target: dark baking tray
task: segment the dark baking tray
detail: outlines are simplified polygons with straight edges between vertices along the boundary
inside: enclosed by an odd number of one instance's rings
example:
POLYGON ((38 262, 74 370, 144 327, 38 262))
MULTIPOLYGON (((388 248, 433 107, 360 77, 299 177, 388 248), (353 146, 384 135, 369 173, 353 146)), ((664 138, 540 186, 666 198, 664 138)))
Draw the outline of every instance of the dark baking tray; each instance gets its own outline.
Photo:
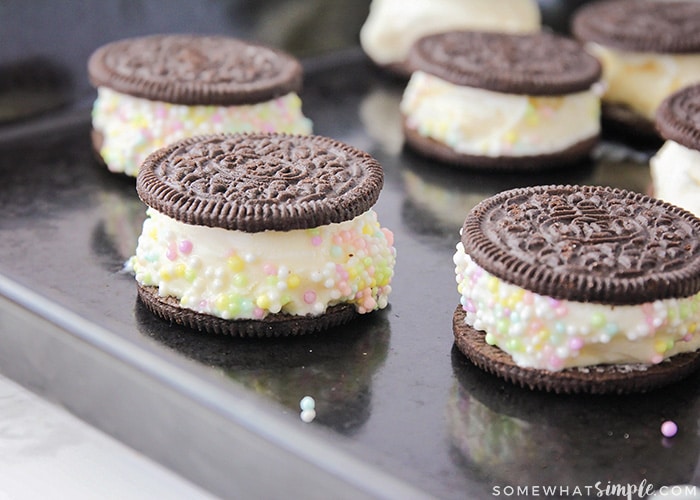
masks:
POLYGON ((305 60, 304 112, 314 121, 315 132, 339 139, 372 153, 385 168, 385 186, 376 208, 382 225, 394 230, 398 258, 390 308, 322 334, 300 338, 245 340, 201 334, 157 320, 137 301, 134 280, 121 267, 133 251, 145 210, 135 193, 133 180, 107 173, 93 159, 89 142, 89 100, 47 117, 0 129, 0 371, 219 496, 235 498, 303 496, 307 498, 392 497, 487 498, 520 485, 520 497, 544 495, 543 486, 576 489, 591 496, 611 485, 699 484, 698 376, 646 395, 609 397, 562 396, 526 391, 475 370, 452 345, 451 317, 458 300, 451 258, 466 211, 484 197, 510 187, 547 183, 605 184, 646 192, 651 187, 647 163, 649 152, 605 140, 589 162, 539 174, 487 174, 453 169, 419 157, 402 148, 398 108, 402 84, 371 68, 357 49, 305 60), (300 422, 298 404, 305 394, 316 398, 317 418, 311 425, 300 422), (679 423, 679 435, 663 440, 658 427, 667 418, 679 423))

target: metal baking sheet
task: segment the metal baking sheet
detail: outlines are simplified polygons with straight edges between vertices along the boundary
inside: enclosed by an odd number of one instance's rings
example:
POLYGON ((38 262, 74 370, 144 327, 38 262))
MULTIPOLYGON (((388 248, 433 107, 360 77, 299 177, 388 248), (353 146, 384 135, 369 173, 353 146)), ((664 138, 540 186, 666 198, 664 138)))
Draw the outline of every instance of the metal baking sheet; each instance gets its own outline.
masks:
POLYGON ((381 224, 394 232, 398 258, 389 309, 315 336, 280 339, 240 339, 202 334, 157 320, 137 301, 134 279, 121 268, 133 251, 145 213, 131 179, 108 173, 93 160, 89 140, 89 109, 84 104, 64 113, 0 130, 0 371, 216 494, 226 497, 272 497, 303 493, 306 497, 485 498, 521 487, 522 496, 544 496, 543 486, 577 489, 594 497, 598 489, 619 485, 699 484, 699 376, 645 395, 618 397, 559 396, 522 390, 478 371, 452 346, 451 317, 458 302, 452 260, 459 229, 468 210, 482 198, 511 187, 548 183, 604 184, 646 192, 651 188, 647 160, 653 146, 633 149, 615 142, 603 141, 590 162, 540 174, 487 174, 455 169, 422 158, 403 148, 398 109, 403 85, 371 67, 358 49, 305 60, 304 112, 313 120, 315 132, 345 141, 374 155, 385 168, 385 186, 376 207, 381 224), (315 397, 317 418, 309 425, 299 419, 299 402, 304 395, 315 397), (669 418, 681 429, 675 439, 663 439, 658 427, 669 418))

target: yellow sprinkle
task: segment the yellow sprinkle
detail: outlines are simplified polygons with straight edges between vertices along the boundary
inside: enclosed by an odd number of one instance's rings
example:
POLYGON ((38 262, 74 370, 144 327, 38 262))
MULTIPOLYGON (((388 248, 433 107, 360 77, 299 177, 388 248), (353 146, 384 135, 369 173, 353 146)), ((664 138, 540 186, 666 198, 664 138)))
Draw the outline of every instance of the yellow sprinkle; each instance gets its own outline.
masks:
POLYGON ((242 271, 245 266, 244 260, 237 255, 232 255, 227 262, 229 269, 234 272, 238 272, 242 271))
POLYGON ((170 281, 173 277, 169 269, 163 268, 162 268, 159 273, 160 277, 161 280, 166 281, 170 281))
POLYGON ((222 311, 227 309, 228 305, 228 301, 226 295, 221 294, 217 297, 215 301, 215 306, 217 310, 222 311))
POLYGON ((288 277, 287 282, 287 286, 291 289, 297 288, 300 284, 301 280, 299 276, 295 274, 292 274, 288 277))
POLYGON ((362 229, 362 233, 366 235, 370 235, 374 233, 374 229, 368 224, 364 224, 362 229))
POLYGON ((506 143, 511 145, 515 143, 517 140, 517 134, 513 131, 509 131, 505 134, 504 139, 506 143))
POLYGON ((178 263, 175 267, 175 276, 179 278, 182 278, 186 276, 186 268, 185 264, 181 263, 178 263))
POLYGON ((668 349, 668 345, 667 341, 662 339, 657 339, 654 344, 654 348, 657 353, 663 353, 667 351, 668 349))
POLYGON ((268 309, 271 303, 269 298, 268 296, 263 294, 263 295, 258 296, 256 300, 256 304, 259 308, 264 309, 268 309))
POLYGON ((492 276, 488 278, 487 283, 487 288, 490 292, 495 293, 498 291, 499 286, 499 282, 498 278, 492 276))
POLYGON ((151 239, 156 240, 157 238, 158 232, 156 227, 154 227, 149 230, 148 235, 151 239))
POLYGON ((520 301, 516 296, 515 294, 509 294, 504 301, 503 305, 508 308, 512 310, 515 309, 515 308, 520 301))

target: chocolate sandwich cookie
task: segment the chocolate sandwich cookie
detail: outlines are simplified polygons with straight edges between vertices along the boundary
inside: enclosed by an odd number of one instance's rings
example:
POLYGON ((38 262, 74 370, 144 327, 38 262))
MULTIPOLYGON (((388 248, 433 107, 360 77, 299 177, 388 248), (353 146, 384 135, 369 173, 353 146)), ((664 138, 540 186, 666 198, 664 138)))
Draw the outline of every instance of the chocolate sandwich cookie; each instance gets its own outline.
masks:
POLYGON ((414 72, 403 95, 400 107, 403 116, 406 144, 423 154, 455 165, 494 170, 540 169, 577 161, 586 157, 598 140, 600 103, 596 84, 602 71, 597 60, 585 52, 578 43, 553 34, 512 35, 495 33, 455 31, 421 38, 412 48, 408 62, 414 72))
POLYGON ((681 208, 638 193, 613 188, 590 186, 540 186, 506 191, 483 201, 466 216, 454 261, 461 301, 453 320, 456 345, 474 364, 503 378, 530 388, 558 392, 622 393, 644 391, 680 379, 700 366, 700 243, 700 220, 681 208))
POLYGON ((315 332, 347 321, 358 315, 387 307, 395 258, 392 232, 380 227, 372 207, 377 200, 383 183, 382 167, 370 155, 326 137, 260 133, 252 134, 219 134, 185 139, 149 155, 137 178, 137 192, 149 208, 133 262, 140 299, 156 314, 168 320, 202 330, 244 336, 279 336, 315 332))
POLYGON ((136 176, 139 166, 150 152, 182 138, 209 133, 262 131, 305 134, 311 132, 311 122, 302 113, 299 92, 302 85, 302 68, 298 61, 289 54, 264 46, 223 36, 179 35, 158 35, 117 41, 98 48, 88 60, 89 79, 99 93, 92 110, 93 145, 100 159, 110 170, 136 176))
POLYGON ((700 3, 692 1, 613 0, 593 2, 577 10, 572 19, 572 33, 585 44, 587 50, 601 61, 606 91, 603 97, 603 126, 611 131, 655 137, 654 124, 655 112, 664 98, 683 87, 700 81, 700 3))
POLYGON ((411 71, 406 62, 412 44, 423 36, 454 30, 479 30, 499 32, 522 33, 539 31, 541 26, 541 17, 537 0, 491 0, 487 2, 480 0, 414 0, 407 5, 403 0, 372 0, 368 17, 360 32, 360 42, 364 51, 373 63, 387 71, 403 79, 409 79, 411 71))
POLYGON ((650 160, 654 194, 657 197, 680 206, 700 217, 700 84, 684 88, 665 99, 660 106, 656 115, 656 127, 665 142, 650 160))

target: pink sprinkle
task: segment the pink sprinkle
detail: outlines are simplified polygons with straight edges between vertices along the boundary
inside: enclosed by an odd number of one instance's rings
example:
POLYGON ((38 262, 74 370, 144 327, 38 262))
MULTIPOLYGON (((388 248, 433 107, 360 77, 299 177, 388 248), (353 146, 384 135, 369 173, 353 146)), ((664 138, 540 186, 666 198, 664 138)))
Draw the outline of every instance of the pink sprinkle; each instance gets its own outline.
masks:
POLYGON ((674 422, 669 420, 662 423, 661 428, 661 432, 663 436, 669 438, 673 437, 677 434, 678 428, 677 424, 674 422))
POLYGON ((539 320, 538 319, 534 319, 530 324, 530 332, 535 333, 539 332, 543 327, 543 323, 539 320))
POLYGON ((179 242, 178 248, 181 253, 185 254, 185 255, 189 254, 192 250, 193 246, 192 242, 188 240, 183 240, 179 242))
POLYGON ((389 246, 393 246, 394 242, 394 236, 392 231, 386 228, 381 229, 386 239, 387 243, 389 246))
POLYGON ((658 364, 662 362, 663 361, 663 357, 661 354, 657 354, 653 356, 652 355, 651 362, 654 364, 658 364))
POLYGON ((166 111, 164 107, 162 106, 158 106, 155 111, 155 114, 157 118, 165 118, 166 116, 166 111))
POLYGON ((693 338, 693 334, 689 333, 682 338, 682 340, 686 342, 690 342, 693 338))
POLYGON ((475 313, 476 312, 476 308, 472 300, 471 299, 467 299, 464 305, 464 310, 467 312, 471 313, 475 313))
POLYGON ((277 273, 277 269, 275 265, 273 264, 268 264, 270 263, 263 265, 263 270, 265 274, 270 275, 276 275, 277 273))
POLYGON ((316 300, 316 294, 313 290, 309 290, 304 293, 304 299, 305 303, 309 304, 313 304, 316 300))
POLYGON ((569 347, 573 350, 577 351, 581 349, 584 345, 584 343, 582 339, 578 337, 576 337, 571 339, 569 343, 569 347))
POLYGON ((212 115, 211 119, 213 123, 220 123, 223 121, 222 117, 220 113, 216 113, 212 115))
POLYGON ((322 241, 322 238, 319 236, 313 236, 311 240, 311 242, 313 246, 317 246, 321 245, 322 241))
POLYGON ((170 245, 169 246, 166 252, 166 256, 169 260, 173 261, 178 258, 177 257, 177 251, 175 247, 174 243, 170 245))
POLYGON ((253 312, 255 318, 259 319, 263 317, 264 312, 262 308, 256 307, 253 312))
POLYGON ((549 364, 552 370, 559 370, 563 367, 563 363, 562 359, 557 356, 553 355, 549 357, 549 364))

